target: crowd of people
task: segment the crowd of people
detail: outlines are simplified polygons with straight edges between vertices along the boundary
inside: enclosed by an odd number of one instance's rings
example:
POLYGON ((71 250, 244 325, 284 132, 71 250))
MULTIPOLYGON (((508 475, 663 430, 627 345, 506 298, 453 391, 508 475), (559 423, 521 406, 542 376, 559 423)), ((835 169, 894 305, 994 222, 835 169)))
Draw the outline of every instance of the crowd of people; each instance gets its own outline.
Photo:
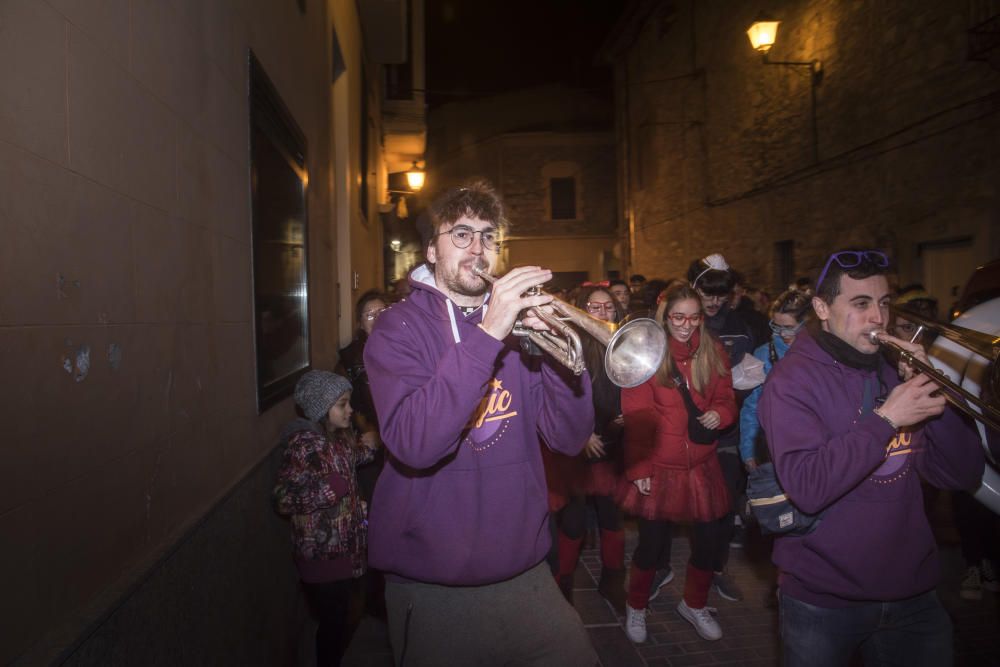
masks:
MULTIPOLYGON (((922 498, 922 483, 966 495, 983 475, 984 456, 974 426, 944 402, 932 381, 884 355, 880 343, 888 340, 923 361, 927 355, 902 318, 889 322, 889 258, 878 250, 831 253, 814 287, 800 280, 773 300, 749 286, 718 252, 693 260, 683 276, 659 281, 638 276, 575 287, 564 299, 611 328, 637 316, 653 318, 667 333, 663 361, 647 381, 624 389, 609 381, 603 346, 581 334, 585 370, 577 376, 516 330, 547 330, 551 296, 531 289, 553 278, 547 268, 517 267, 494 279, 508 223, 502 201, 488 184, 478 182, 442 194, 419 221, 427 262, 410 272, 402 299, 367 292, 356 303, 357 336, 341 353, 340 373, 312 369, 299 380, 294 399, 303 416, 283 429, 284 458, 274 496, 277 511, 291 518, 295 563, 319 623, 316 640, 319 665, 338 665, 350 635, 352 600, 386 619, 395 663, 402 665, 498 664, 594 665, 598 659, 573 604, 573 576, 591 522, 600 547, 600 593, 620 616, 629 641, 646 643, 648 605, 675 576, 670 557, 675 527, 685 525, 692 544, 676 612, 706 641, 720 640, 724 630, 708 599, 713 590, 725 600, 741 600, 744 594, 726 569, 731 548, 739 548, 752 521, 745 510, 746 475, 771 465, 793 504, 817 518, 808 533, 779 535, 774 542, 775 584, 785 665, 846 665, 859 653, 866 664, 950 664, 951 624, 934 592, 940 569, 922 498), (639 538, 626 571, 625 523, 634 519, 639 538)), ((999 590, 992 566, 998 553, 978 535, 969 539, 969 588, 999 590)), ((914 286, 895 296, 901 309, 924 307, 914 286)))

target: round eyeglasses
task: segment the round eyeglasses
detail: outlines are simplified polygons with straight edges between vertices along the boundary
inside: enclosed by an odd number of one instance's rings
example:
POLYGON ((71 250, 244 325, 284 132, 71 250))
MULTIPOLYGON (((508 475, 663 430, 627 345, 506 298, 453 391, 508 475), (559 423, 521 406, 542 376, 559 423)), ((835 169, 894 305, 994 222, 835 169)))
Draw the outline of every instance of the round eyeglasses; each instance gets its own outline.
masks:
POLYGON ((458 225, 447 231, 440 232, 432 237, 435 238, 441 235, 449 235, 454 246, 460 249, 468 248, 473 242, 475 235, 479 233, 481 242, 484 248, 488 250, 495 251, 499 250, 501 243, 501 233, 495 228, 489 228, 482 230, 475 230, 470 227, 463 225, 458 225))
POLYGON ((704 316, 700 313, 696 313, 689 315, 685 315, 682 313, 673 313, 668 315, 670 322, 676 326, 681 326, 686 322, 696 326, 700 324, 704 316))
POLYGON ((586 305, 586 309, 589 313, 593 313, 595 314, 603 312, 610 314, 616 314, 616 307, 614 302, 606 302, 602 303, 598 302, 588 302, 586 305))
POLYGON ((364 319, 368 321, 373 321, 377 319, 386 308, 381 308, 377 309, 364 313, 364 319))

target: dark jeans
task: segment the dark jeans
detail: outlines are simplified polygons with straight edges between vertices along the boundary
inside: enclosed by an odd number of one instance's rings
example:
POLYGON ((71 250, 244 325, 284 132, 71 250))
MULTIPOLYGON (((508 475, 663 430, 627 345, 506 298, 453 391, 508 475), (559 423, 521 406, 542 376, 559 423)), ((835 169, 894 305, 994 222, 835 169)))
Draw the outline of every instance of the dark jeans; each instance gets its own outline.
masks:
POLYGON ((839 609, 817 607, 782 594, 780 600, 780 625, 785 667, 846 667, 859 650, 865 667, 896 665, 911 667, 949 667, 952 663, 952 628, 950 619, 933 591, 912 598, 891 602, 875 602, 839 609))
MULTIPOLYGON (((669 557, 672 524, 668 521, 654 521, 638 518, 639 541, 633 556, 634 563, 641 569, 652 569, 663 568, 669 565, 669 560, 664 562, 664 550, 669 557)), ((716 555, 719 549, 719 542, 727 538, 725 517, 716 521, 691 523, 691 550, 690 563, 696 568, 703 570, 717 570, 716 555)))
POLYGON ((308 601, 318 621, 316 641, 317 667, 338 667, 341 663, 341 659, 348 645, 353 630, 350 626, 350 611, 352 592, 352 579, 325 583, 302 583, 308 601))

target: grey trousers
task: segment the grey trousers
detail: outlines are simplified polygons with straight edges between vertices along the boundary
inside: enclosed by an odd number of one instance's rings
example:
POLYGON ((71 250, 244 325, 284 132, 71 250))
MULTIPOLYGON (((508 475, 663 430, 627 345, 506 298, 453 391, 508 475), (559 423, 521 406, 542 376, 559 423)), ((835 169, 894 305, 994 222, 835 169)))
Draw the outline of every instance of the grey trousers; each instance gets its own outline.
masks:
POLYGON ((421 583, 386 582, 386 599, 390 639, 396 665, 400 667, 535 665, 549 667, 585 667, 597 664, 597 657, 578 613, 565 601, 545 561, 508 581, 481 586, 455 587, 421 583))

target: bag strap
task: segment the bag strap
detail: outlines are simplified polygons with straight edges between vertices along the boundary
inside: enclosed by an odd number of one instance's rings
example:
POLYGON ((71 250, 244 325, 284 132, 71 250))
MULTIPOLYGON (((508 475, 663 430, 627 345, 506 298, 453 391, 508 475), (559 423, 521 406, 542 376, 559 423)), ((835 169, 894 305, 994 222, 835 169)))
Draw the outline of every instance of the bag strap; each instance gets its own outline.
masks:
POLYGON ((778 357, 774 343, 773 338, 768 342, 769 350, 769 358, 771 362, 772 366, 778 362, 778 357))
POLYGON ((675 371, 673 379, 677 388, 681 395, 687 409, 690 415, 696 418, 702 415, 703 413, 694 402, 689 392, 686 380, 679 372, 675 371))

